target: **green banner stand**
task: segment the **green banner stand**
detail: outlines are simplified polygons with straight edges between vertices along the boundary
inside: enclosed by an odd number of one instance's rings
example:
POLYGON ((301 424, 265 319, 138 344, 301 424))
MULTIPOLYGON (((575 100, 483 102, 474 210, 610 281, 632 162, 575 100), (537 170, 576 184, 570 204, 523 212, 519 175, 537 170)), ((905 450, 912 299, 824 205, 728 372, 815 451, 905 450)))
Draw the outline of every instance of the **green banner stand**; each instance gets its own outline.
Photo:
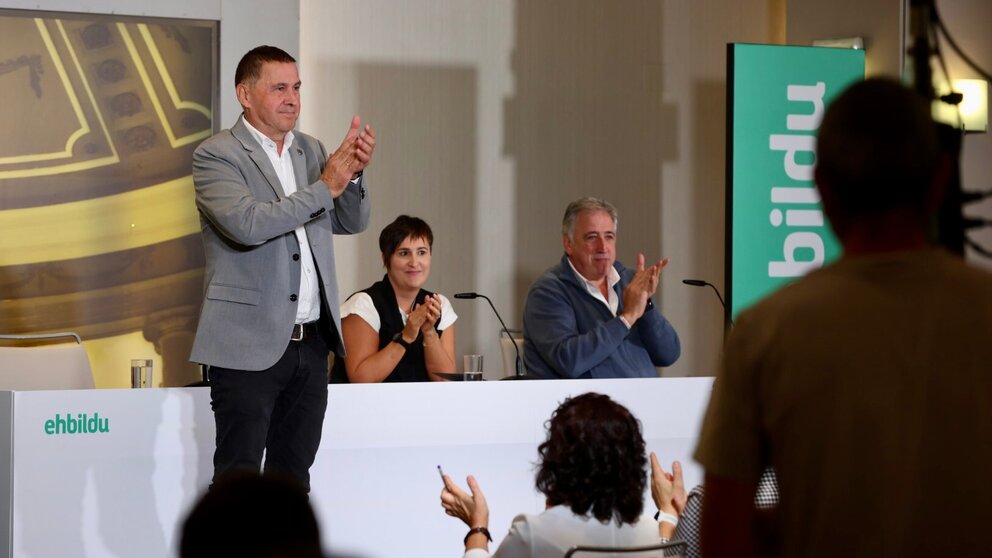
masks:
POLYGON ((727 319, 732 320, 744 309, 796 278, 840 256, 840 247, 822 213, 813 177, 817 131, 826 105, 849 85, 864 78, 865 56, 864 50, 747 44, 728 44, 726 252, 727 319))

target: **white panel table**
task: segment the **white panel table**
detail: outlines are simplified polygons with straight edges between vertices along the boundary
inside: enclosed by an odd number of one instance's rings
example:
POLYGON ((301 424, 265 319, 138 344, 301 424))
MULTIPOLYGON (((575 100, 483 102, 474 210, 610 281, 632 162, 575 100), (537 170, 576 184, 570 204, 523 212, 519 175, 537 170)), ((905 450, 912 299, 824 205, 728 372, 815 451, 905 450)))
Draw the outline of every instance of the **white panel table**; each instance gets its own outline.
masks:
MULTIPOLYGON (((544 502, 532 485, 538 445, 544 438, 544 423, 563 398, 588 391, 605 392, 629 407, 642 422, 648 446, 666 462, 683 461, 688 487, 701 482, 701 472, 690 458, 711 386, 712 378, 677 378, 669 379, 481 382, 476 383, 331 385, 323 441, 312 471, 312 498, 328 549, 370 558, 461 556, 465 526, 441 512, 437 464, 461 483, 469 473, 477 476, 492 508, 491 527, 497 545, 517 512, 538 513, 544 502)), ((0 549, 0 557, 29 558, 174 557, 179 526, 189 506, 210 482, 214 431, 208 388, 0 392, 0 549)), ((654 513, 653 504, 646 504, 645 514, 654 513)))

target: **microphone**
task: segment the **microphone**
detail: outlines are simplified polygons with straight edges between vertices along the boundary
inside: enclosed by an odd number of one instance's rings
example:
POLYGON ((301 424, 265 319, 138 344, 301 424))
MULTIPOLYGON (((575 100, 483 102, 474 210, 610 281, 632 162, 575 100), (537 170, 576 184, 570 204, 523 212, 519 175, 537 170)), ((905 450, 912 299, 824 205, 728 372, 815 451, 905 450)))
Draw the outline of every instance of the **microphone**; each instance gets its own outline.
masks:
POLYGON ((726 304, 718 289, 711 283, 704 280, 696 279, 683 279, 682 282, 688 286, 703 287, 707 286, 711 287, 716 294, 724 310, 725 320, 731 326, 733 326, 733 322, 728 313, 727 310, 726 304))
POLYGON ((961 193, 962 204, 965 204, 983 200, 988 197, 992 197, 992 190, 986 190, 984 191, 965 191, 961 193))
POLYGON ((992 220, 987 219, 964 217, 963 220, 963 226, 965 230, 992 226, 992 220))
POLYGON ((454 293, 454 298, 459 299, 473 299, 482 298, 486 300, 489 304, 500 323, 503 331, 511 341, 515 351, 516 355, 515 367, 516 377, 521 378, 525 376, 522 365, 522 361, 518 347, 512 336, 491 300, 485 295, 473 292, 454 293))

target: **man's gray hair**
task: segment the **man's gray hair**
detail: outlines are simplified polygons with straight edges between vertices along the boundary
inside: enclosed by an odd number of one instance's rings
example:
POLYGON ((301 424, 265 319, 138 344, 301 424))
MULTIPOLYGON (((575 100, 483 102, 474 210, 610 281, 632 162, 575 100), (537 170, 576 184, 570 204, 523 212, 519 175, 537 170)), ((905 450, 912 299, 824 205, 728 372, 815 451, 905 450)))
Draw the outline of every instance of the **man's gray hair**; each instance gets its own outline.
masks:
POLYGON ((618 226, 618 213, 616 207, 606 201, 593 197, 584 197, 570 203, 566 209, 562 223, 562 234, 574 241, 573 235, 576 218, 582 211, 604 211, 610 216, 614 224, 614 228, 618 226))

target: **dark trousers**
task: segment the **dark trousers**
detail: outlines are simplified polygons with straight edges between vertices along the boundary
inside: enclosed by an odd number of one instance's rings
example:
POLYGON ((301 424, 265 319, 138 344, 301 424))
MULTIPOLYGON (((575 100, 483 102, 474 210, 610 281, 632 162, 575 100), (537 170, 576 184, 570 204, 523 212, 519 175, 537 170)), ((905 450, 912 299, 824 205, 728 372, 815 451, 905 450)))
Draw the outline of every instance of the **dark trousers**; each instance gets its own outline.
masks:
POLYGON ((320 441, 328 394, 328 364, 329 348, 324 335, 306 336, 302 341, 290 341, 285 352, 275 365, 263 371, 247 371, 210 367, 211 404, 216 422, 216 448, 214 456, 214 483, 225 473, 235 469, 260 470, 264 451, 266 471, 279 473, 297 479, 309 493, 309 470, 314 461, 320 441))

